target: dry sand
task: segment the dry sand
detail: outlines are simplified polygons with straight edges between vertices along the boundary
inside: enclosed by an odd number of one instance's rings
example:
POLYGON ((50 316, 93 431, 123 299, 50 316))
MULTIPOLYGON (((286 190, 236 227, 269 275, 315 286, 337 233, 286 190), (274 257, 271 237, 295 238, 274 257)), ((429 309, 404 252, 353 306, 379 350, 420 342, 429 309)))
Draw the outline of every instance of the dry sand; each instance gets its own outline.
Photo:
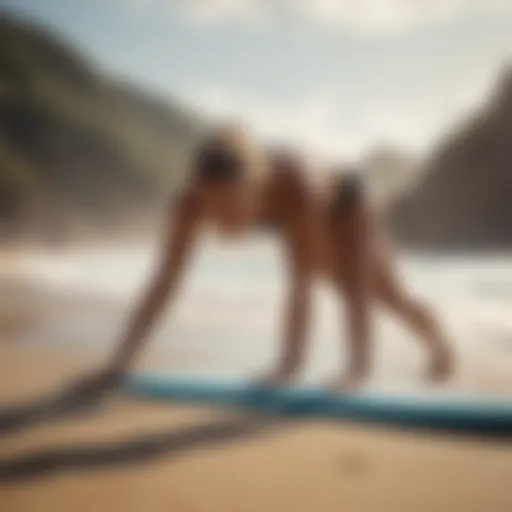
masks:
MULTIPOLYGON (((286 423, 275 418, 248 418, 234 412, 173 405, 146 404, 112 396, 103 406, 72 417, 60 418, 0 437, 0 476, 13 475, 15 468, 34 471, 23 479, 0 480, 0 510, 5 512, 46 511, 214 511, 321 511, 378 512, 423 511, 510 512, 512 508, 512 447, 501 444, 372 429, 327 422, 286 423)), ((45 394, 95 362, 78 349, 47 348, 13 344, 3 338, 0 345, 0 405, 4 406, 45 394)))

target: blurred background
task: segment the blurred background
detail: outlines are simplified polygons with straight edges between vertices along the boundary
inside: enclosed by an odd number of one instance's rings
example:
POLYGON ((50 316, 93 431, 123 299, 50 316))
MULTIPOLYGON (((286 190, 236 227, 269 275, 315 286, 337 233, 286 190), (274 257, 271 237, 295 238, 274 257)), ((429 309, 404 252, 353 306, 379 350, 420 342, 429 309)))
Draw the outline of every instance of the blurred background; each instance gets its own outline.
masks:
MULTIPOLYGON (((512 5, 509 0, 356 0, 0 0, 0 395, 5 402, 51 388, 104 360, 113 347, 157 260, 164 208, 181 187, 193 143, 209 121, 237 117, 247 123, 263 142, 293 144, 310 156, 319 177, 332 162, 356 166, 365 174, 397 246, 399 268, 412 291, 433 306, 448 330, 456 351, 457 372, 449 386, 439 390, 425 389, 420 377, 426 357, 417 341, 392 319, 379 316, 376 339, 375 372, 368 386, 372 391, 412 394, 452 393, 512 397, 512 5)), ((247 376, 270 366, 276 355, 283 284, 280 249, 263 236, 223 246, 207 235, 178 301, 161 321, 137 368, 177 372, 247 376)), ((345 361, 340 307, 327 291, 319 288, 310 355, 303 379, 315 381, 331 376, 345 361)), ((505 511, 503 499, 487 510, 505 511)))

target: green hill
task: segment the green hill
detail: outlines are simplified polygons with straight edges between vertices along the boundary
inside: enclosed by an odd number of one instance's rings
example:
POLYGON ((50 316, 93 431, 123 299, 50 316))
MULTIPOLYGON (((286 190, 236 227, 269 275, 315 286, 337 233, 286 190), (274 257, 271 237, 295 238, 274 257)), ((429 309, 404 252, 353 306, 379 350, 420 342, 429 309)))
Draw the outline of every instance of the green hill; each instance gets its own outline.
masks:
POLYGON ((135 215, 159 204, 179 181, 185 169, 188 150, 200 125, 191 112, 176 104, 170 104, 101 73, 66 42, 44 28, 1 13, 0 18, 0 229, 5 233, 59 226, 76 220, 97 227, 104 227, 109 222, 125 216, 129 210, 135 215))

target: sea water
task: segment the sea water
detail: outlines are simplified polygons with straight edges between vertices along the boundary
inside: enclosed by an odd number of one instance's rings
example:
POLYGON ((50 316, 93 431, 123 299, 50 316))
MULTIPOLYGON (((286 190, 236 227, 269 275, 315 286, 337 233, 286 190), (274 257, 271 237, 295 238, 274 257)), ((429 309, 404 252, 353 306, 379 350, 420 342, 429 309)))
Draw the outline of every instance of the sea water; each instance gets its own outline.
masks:
MULTIPOLYGON (((282 329, 281 316, 286 304, 286 263, 278 247, 266 238, 220 246, 214 241, 205 241, 186 271, 179 291, 151 336, 151 352, 164 362, 169 371, 187 371, 235 376, 253 375, 271 366, 277 357, 282 329)), ((400 254, 397 260, 397 270, 410 293, 429 305, 438 316, 456 352, 458 369, 452 385, 460 390, 512 396, 512 255, 477 257, 425 257, 400 254)), ((123 326, 158 265, 158 244, 150 243, 142 245, 104 247, 40 254, 29 259, 24 275, 39 285, 72 296, 85 296, 110 301, 120 307, 114 313, 101 310, 75 311, 55 318, 37 333, 38 341, 59 339, 71 344, 113 344, 122 332, 123 326)), ((373 369, 371 385, 381 388, 397 386, 419 387, 428 354, 421 342, 395 318, 377 309, 374 314, 373 369)), ((303 379, 309 382, 327 379, 342 371, 347 360, 347 333, 344 323, 344 305, 324 283, 319 283, 315 290, 313 318, 303 379)))

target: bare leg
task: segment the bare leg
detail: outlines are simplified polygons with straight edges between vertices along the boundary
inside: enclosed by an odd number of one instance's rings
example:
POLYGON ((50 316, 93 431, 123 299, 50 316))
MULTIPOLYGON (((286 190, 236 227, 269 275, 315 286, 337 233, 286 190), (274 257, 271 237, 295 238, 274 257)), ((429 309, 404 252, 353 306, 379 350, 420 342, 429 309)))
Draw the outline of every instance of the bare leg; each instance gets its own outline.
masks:
POLYGON ((353 197, 347 195, 347 191, 341 189, 341 203, 335 215, 331 218, 334 243, 338 268, 336 275, 336 288, 346 308, 349 349, 349 363, 345 374, 335 379, 334 386, 338 389, 353 389, 361 385, 370 371, 371 345, 371 302, 373 298, 370 286, 370 255, 368 221, 362 196, 358 196, 362 191, 355 189, 348 192, 357 194, 353 197))
POLYGON ((345 301, 346 309, 346 316, 349 345, 349 363, 345 373, 331 381, 330 385, 339 390, 349 390, 358 388, 363 384, 369 373, 371 365, 371 347, 370 343, 371 335, 370 301, 371 297, 363 291, 354 287, 349 285, 345 282, 340 287, 340 298, 345 301))
POLYGON ((303 361, 306 344, 306 337, 308 329, 310 316, 310 284, 308 279, 307 282, 295 282, 290 291, 287 307, 284 317, 284 336, 281 347, 281 354, 277 367, 257 377, 257 381, 271 385, 282 385, 291 383, 296 379, 298 371, 303 361))
POLYGON ((415 332, 431 354, 431 361, 427 375, 430 380, 437 381, 445 381, 450 375, 453 368, 453 357, 447 340, 435 316, 426 306, 416 299, 408 295, 403 289, 401 284, 391 268, 391 265, 381 265, 377 270, 375 282, 375 294, 382 304, 401 319, 405 325, 415 332))

